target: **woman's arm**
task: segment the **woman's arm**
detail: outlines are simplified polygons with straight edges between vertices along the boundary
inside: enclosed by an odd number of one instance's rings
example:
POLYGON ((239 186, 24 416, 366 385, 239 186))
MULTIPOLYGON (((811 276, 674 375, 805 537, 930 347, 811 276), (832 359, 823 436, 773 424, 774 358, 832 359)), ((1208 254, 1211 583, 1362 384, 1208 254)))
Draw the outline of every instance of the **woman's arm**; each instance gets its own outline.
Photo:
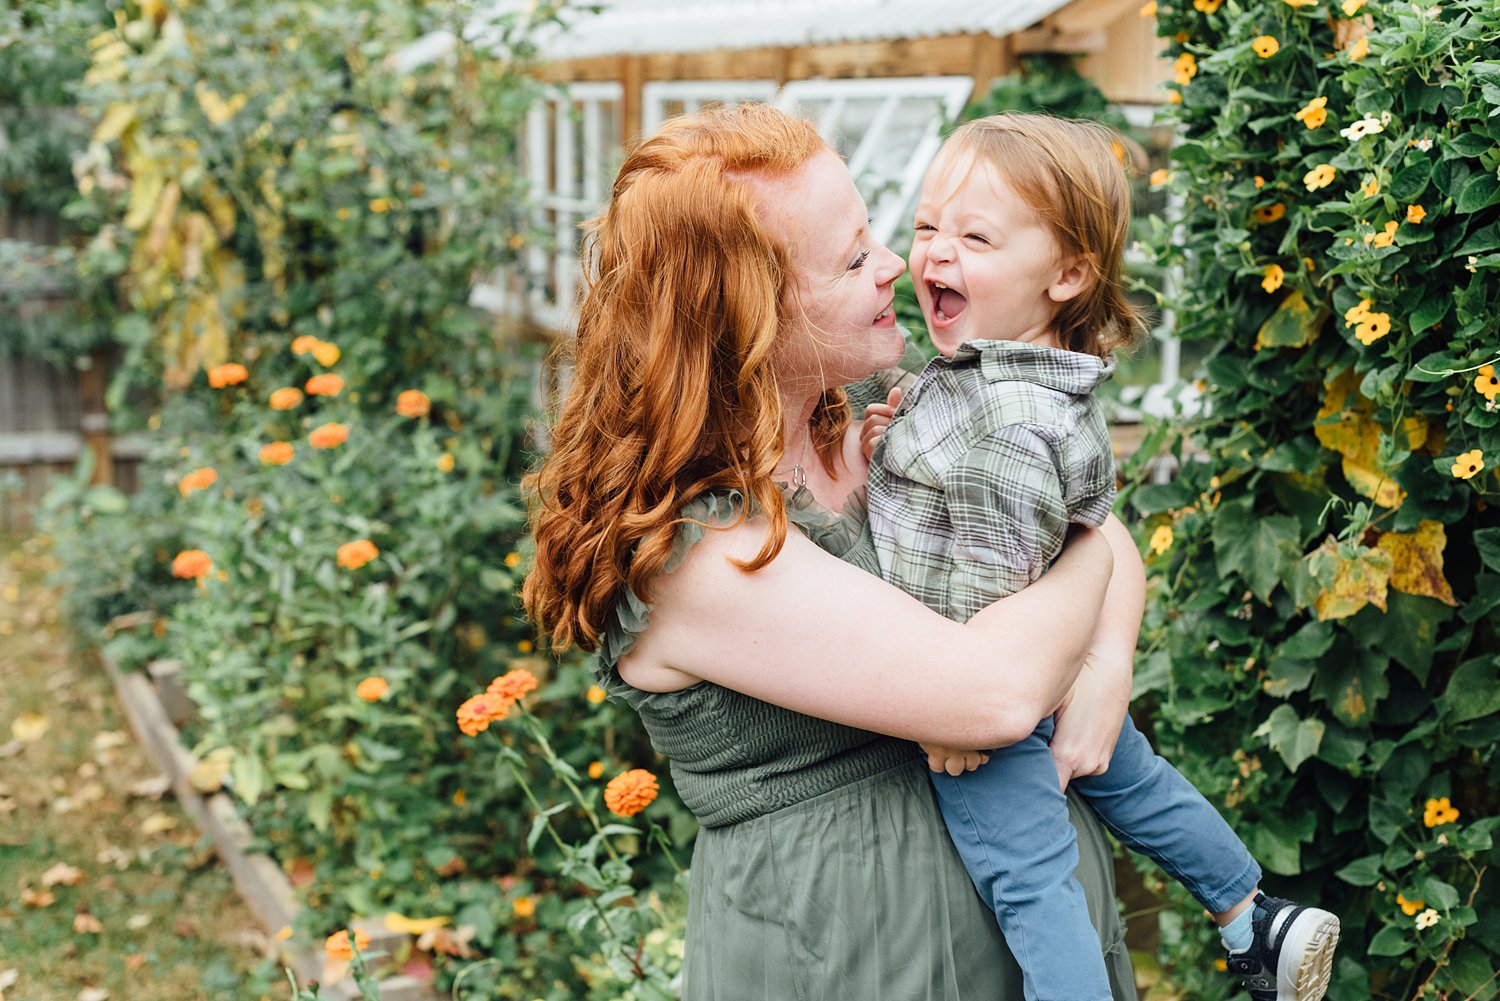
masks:
POLYGON ((1056 728, 1051 746, 1063 789, 1074 776, 1100 774, 1107 770, 1130 701, 1135 649, 1145 601, 1145 570, 1130 532, 1112 514, 1101 528, 1114 556, 1114 569, 1092 642, 1077 682, 1067 702, 1057 711, 1056 728))
POLYGON ((708 532, 677 569, 655 581, 650 625, 619 667, 626 681, 644 690, 672 692, 704 679, 799 712, 895 736, 963 747, 997 747, 1020 740, 1057 706, 1074 681, 1093 636, 1113 563, 1109 545, 1097 530, 1079 532, 1047 574, 1034 585, 978 613, 967 625, 950 621, 883 581, 822 551, 797 532, 790 532, 781 553, 765 569, 746 575, 729 561, 754 556, 763 540, 764 524, 754 520, 733 528, 708 532))

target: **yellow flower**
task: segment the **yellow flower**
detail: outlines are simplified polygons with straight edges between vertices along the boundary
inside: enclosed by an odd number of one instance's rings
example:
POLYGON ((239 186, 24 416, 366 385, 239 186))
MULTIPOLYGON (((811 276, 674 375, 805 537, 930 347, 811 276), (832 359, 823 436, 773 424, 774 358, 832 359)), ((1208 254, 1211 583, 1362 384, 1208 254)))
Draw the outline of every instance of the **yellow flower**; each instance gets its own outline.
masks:
POLYGON ((309 435, 309 442, 314 448, 325 449, 337 447, 348 439, 348 430, 345 425, 335 422, 328 422, 314 429, 309 435))
POLYGON ((1325 123, 1327 116, 1326 106, 1328 98, 1323 96, 1312 99, 1304 108, 1294 114, 1294 119, 1302 121, 1308 129, 1316 129, 1325 123))
POLYGON ((459 728, 465 735, 472 736, 487 729, 494 722, 505 718, 513 703, 499 697, 484 692, 471 697, 461 704, 456 713, 459 728))
POLYGON ((337 561, 338 565, 347 569, 354 570, 361 568, 376 558, 380 554, 378 549, 369 539, 359 539, 340 545, 337 550, 337 561))
POLYGON ((1372 299, 1364 298, 1344 313, 1346 327, 1353 326, 1363 321, 1369 314, 1373 303, 1372 299))
POLYGON ((304 397, 302 390, 295 387, 283 387, 271 392, 269 399, 271 409, 281 411, 294 409, 301 403, 304 397))
POLYGON ((1286 210, 1285 205, 1279 201, 1269 205, 1257 207, 1253 213, 1257 221, 1263 223, 1271 223, 1279 220, 1284 217, 1286 210))
POLYGON ((1279 43, 1274 36, 1261 35, 1252 42, 1252 48, 1263 60, 1272 57, 1279 51, 1279 43))
POLYGON ((1205 14, 1212 14, 1216 12, 1222 4, 1223 0, 1193 0, 1194 9, 1205 14))
POLYGON ((1362 344, 1367 346, 1384 337, 1390 332, 1390 319, 1387 313, 1367 313, 1355 330, 1356 339, 1362 344))
POLYGON ((214 367, 208 371, 208 380, 211 388, 223 388, 245 382, 248 377, 248 372, 244 365, 237 363, 226 363, 214 367))
POLYGON ((529 654, 534 648, 533 642, 523 639, 517 643, 517 650, 523 654, 529 654))
POLYGON ((1283 0, 1287 5, 1295 8, 1299 8, 1311 6, 1315 6, 1320 0, 1283 0))
POLYGON ((1256 175, 1253 178, 1253 183, 1257 191, 1263 188, 1265 184, 1264 176, 1256 175))
POLYGON ((414 419, 426 417, 430 414, 431 406, 430 398, 421 390, 410 389, 399 392, 394 409, 398 415, 414 419))
POLYGON ((269 465, 282 465, 291 461, 294 456, 294 448, 289 442, 273 442, 262 447, 259 451, 259 459, 262 464, 269 465))
POLYGON ((1336 175, 1336 170, 1331 164, 1323 163, 1305 174, 1303 180, 1307 190, 1312 191, 1326 187, 1333 181, 1336 175))
POLYGON ((1425 907, 1425 901, 1420 899, 1414 901, 1408 900, 1398 892, 1396 899, 1397 904, 1403 913, 1407 916, 1413 916, 1425 907))
POLYGON ((350 209, 346 207, 341 207, 336 210, 336 217, 340 220, 347 220, 351 215, 350 209))
POLYGON ((540 684, 534 674, 527 670, 518 668, 492 680, 487 689, 487 694, 507 700, 513 704, 529 693, 536 690, 540 684))
POLYGON ((593 685, 587 691, 585 696, 586 700, 592 704, 599 704, 605 702, 608 696, 606 691, 601 687, 597 685, 593 685))
POLYGON ((337 363, 341 356, 341 352, 337 345, 322 341, 317 341, 310 349, 317 362, 324 367, 330 367, 337 363))
POLYGON ((1369 46, 1368 37, 1361 36, 1348 51, 1351 61, 1357 61, 1361 60, 1367 56, 1369 51, 1369 46))
POLYGON ((1282 286, 1285 277, 1283 269, 1278 264, 1271 264, 1266 267, 1263 272, 1262 288, 1268 293, 1274 292, 1282 286))
POLYGON ((387 212, 392 208, 392 203, 390 199, 384 197, 381 197, 370 200, 369 205, 370 211, 377 214, 382 214, 387 212))
POLYGON ((1408 224, 1418 224, 1422 222, 1427 213, 1423 206, 1419 204, 1408 205, 1406 216, 1408 224))
POLYGON ((185 497, 196 491, 206 489, 214 483, 219 476, 213 467, 201 467, 190 472, 183 476, 179 483, 180 494, 185 497))
POLYGON ((1432 927, 1438 923, 1440 919, 1439 913, 1435 909, 1429 908, 1416 916, 1415 925, 1418 930, 1423 930, 1432 927))
POLYGON ((308 395, 338 396, 344 387, 343 378, 334 373, 323 373, 310 377, 305 384, 305 390, 308 395))
POLYGON ((1361 186, 1361 192, 1367 197, 1375 197, 1379 192, 1380 188, 1377 178, 1371 177, 1364 182, 1361 186))
POLYGON ((289 925, 285 925, 275 933, 274 937, 276 941, 287 941, 293 936, 293 928, 289 925))
POLYGON ((446 473, 453 471, 455 464, 455 457, 450 453, 445 453, 436 460, 436 466, 440 471, 446 473))
POLYGON ((309 353, 320 343, 319 339, 311 335, 301 335, 294 339, 290 347, 292 353, 299 356, 309 353))
MULTIPOLYGON (((1451 472, 1454 477, 1466 480, 1471 478, 1484 469, 1483 453, 1479 448, 1458 455, 1451 468, 1451 472)), ((1448 799, 1430 800, 1427 805, 1427 812, 1423 815, 1426 826, 1431 827, 1457 819, 1458 811, 1453 808, 1451 817, 1446 820, 1434 820, 1439 814, 1434 811, 1434 803, 1441 803, 1444 811, 1441 815, 1447 817, 1448 799)))
POLYGON ((521 558, 519 552, 511 551, 505 556, 503 562, 508 568, 513 568, 519 565, 521 558))
POLYGON ((1174 535, 1172 527, 1164 524, 1157 527, 1152 534, 1149 544, 1152 553, 1159 555, 1167 551, 1173 543, 1174 535))
POLYGON ((389 684, 385 679, 378 676, 371 676, 362 680, 356 687, 356 693, 358 697, 366 701, 373 702, 378 701, 389 689, 389 684))
POLYGON ((1174 80, 1181 85, 1187 85, 1198 72, 1195 55, 1189 53, 1181 53, 1174 62, 1174 80))
POLYGON ((172 562, 172 572, 175 577, 186 579, 200 579, 208 575, 213 570, 213 562, 210 556, 202 550, 196 549, 190 549, 179 552, 172 562))
POLYGON ((633 816, 645 809, 659 794, 658 781, 652 773, 643 769, 631 769, 610 780, 604 792, 604 802, 611 811, 622 816, 633 816))
POLYGON ((603 776, 605 768, 602 761, 595 760, 590 763, 587 769, 587 773, 590 778, 596 780, 603 776))
POLYGON ((1474 389, 1486 398, 1486 400, 1493 401, 1500 393, 1500 378, 1497 378, 1493 364, 1486 364, 1479 369, 1474 382, 1474 389))
POLYGON ((513 903, 513 911, 516 916, 522 918, 528 918, 534 915, 536 908, 536 901, 531 896, 523 896, 517 898, 513 903))
POLYGON ((1165 168, 1161 168, 1152 172, 1149 178, 1149 183, 1153 186, 1161 186, 1166 184, 1172 179, 1172 173, 1165 168))
POLYGON ((1380 248, 1391 246, 1395 240, 1395 235, 1399 227, 1399 223, 1395 221, 1390 221, 1385 224, 1384 231, 1380 233, 1374 234, 1371 241, 1375 247, 1380 248))
POLYGON ((1341 8, 1344 14, 1349 17, 1353 17, 1367 2, 1367 0, 1345 0, 1341 8))
POLYGON ((356 929, 354 941, 351 947, 348 930, 341 930, 325 940, 325 952, 329 958, 339 960, 352 960, 355 950, 362 952, 368 949, 370 944, 370 937, 362 930, 356 929))
POLYGON ((1174 90, 1168 93, 1167 100, 1169 104, 1178 104, 1182 103, 1182 96, 1180 92, 1174 90))

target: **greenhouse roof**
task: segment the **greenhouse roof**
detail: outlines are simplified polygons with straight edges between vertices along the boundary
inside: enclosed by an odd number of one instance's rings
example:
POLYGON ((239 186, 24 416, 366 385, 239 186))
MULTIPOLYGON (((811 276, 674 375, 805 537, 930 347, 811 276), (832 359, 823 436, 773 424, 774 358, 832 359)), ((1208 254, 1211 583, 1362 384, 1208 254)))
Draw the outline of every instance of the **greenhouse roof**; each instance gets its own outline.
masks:
MULTIPOLYGON (((788 0, 595 0, 588 3, 569 0, 562 15, 566 26, 539 32, 536 40, 543 57, 556 60, 612 55, 697 52, 706 50, 787 47, 980 33, 1001 37, 1029 27, 1069 4, 1070 0, 788 0)), ((501 2, 498 9, 527 5, 501 2)))

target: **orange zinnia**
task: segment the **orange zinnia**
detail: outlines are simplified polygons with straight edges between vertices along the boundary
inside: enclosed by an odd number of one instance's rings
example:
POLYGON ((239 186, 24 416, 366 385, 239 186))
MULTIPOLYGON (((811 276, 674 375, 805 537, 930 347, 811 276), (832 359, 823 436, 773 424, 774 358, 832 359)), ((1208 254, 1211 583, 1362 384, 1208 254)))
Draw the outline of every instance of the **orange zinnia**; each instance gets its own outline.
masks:
POLYGON ((337 447, 346 441, 349 433, 347 427, 340 423, 325 423, 312 431, 309 436, 309 442, 314 448, 327 449, 337 447))
POLYGON ((317 362, 325 367, 330 367, 336 363, 341 356, 341 350, 335 345, 328 342, 318 341, 310 350, 317 362))
POLYGON ((628 817, 638 814, 653 802, 659 792, 658 781, 652 773, 643 769, 632 769, 612 779, 606 786, 604 793, 605 804, 613 813, 628 817))
POLYGON ((187 496, 197 490, 202 490, 212 485, 217 480, 217 471, 211 467, 201 467, 190 472, 183 477, 179 483, 179 490, 182 496, 187 496))
POLYGON ((355 950, 362 952, 368 949, 370 944, 370 938, 363 930, 355 929, 353 946, 351 947, 348 929, 338 931, 325 941, 325 952, 329 958, 337 960, 353 960, 355 950))
POLYGON ((398 395, 395 407, 396 412, 403 417, 418 418, 429 416, 431 405, 429 397, 421 390, 405 390, 398 395))
POLYGON ((344 382, 341 376, 331 373, 324 373, 309 378, 305 384, 305 388, 308 395, 315 395, 336 396, 341 392, 344 386, 344 382))
POLYGON ((183 550, 173 559, 172 572, 175 577, 186 579, 202 578, 208 575, 213 567, 213 561, 207 553, 198 549, 183 550))
POLYGON ((389 689, 389 684, 383 677, 371 676, 362 680, 356 687, 356 693, 358 697, 366 701, 373 702, 378 701, 389 689))
POLYGON ((301 390, 295 387, 283 387, 272 392, 269 398, 269 405, 274 410, 283 411, 293 409, 303 401, 303 394, 301 390))
POLYGON ((488 694, 508 700, 513 703, 519 700, 526 694, 537 689, 538 681, 531 671, 523 669, 514 669, 499 677, 493 679, 487 689, 488 694))
POLYGON ((320 342, 317 337, 310 335, 301 335, 294 339, 291 345, 290 350, 297 355, 302 355, 310 353, 320 342))
POLYGON ((456 714, 460 730, 466 735, 473 736, 487 729, 491 723, 505 718, 512 702, 487 693, 481 693, 466 700, 458 709, 456 714))
POLYGON ((214 367, 207 372, 211 388, 222 388, 243 383, 248 379, 248 371, 244 365, 237 363, 226 363, 214 367))
POLYGON ((262 447, 259 452, 259 459, 262 464, 271 465, 282 465, 291 461, 294 456, 294 448, 289 442, 273 442, 262 447))
POLYGON ((369 539, 359 539, 340 545, 337 551, 337 561, 340 566, 352 570, 361 568, 379 555, 379 550, 369 539))

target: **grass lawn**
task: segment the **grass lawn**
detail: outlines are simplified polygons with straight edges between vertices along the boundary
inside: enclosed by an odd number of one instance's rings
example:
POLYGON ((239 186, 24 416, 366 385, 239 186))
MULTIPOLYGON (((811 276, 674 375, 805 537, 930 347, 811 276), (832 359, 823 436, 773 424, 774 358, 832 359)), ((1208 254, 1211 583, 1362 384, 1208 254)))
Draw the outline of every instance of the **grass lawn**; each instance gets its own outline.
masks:
POLYGON ((233 888, 230 877, 169 793, 162 798, 153 768, 135 743, 107 678, 94 660, 71 651, 67 631, 58 623, 55 593, 44 584, 52 562, 38 540, 0 539, 0 1001, 173 1001, 285 997, 289 992, 279 968, 265 960, 266 941, 233 888))

